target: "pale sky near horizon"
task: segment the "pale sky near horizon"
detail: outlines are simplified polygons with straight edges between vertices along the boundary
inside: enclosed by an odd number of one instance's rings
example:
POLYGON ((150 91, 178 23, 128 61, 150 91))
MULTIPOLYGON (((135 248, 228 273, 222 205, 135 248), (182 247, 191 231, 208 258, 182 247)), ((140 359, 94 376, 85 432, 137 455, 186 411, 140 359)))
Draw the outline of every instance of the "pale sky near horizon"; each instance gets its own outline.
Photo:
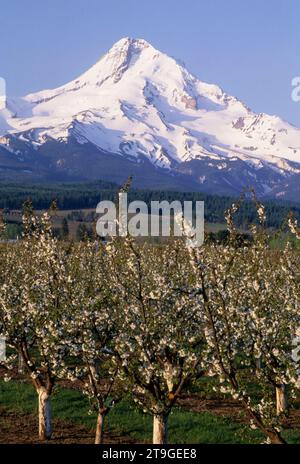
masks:
POLYGON ((126 36, 143 38, 162 51, 185 62, 189 70, 202 80, 220 85, 226 92, 239 98, 255 111, 275 114, 300 127, 300 103, 293 102, 291 98, 292 87, 291 82, 295 76, 300 76, 300 0, 252 0, 248 2, 239 0, 98 0, 0 0, 1 11, 0 48, 0 76, 6 79, 8 96, 24 95, 30 92, 56 87, 70 81, 90 67, 119 39, 126 36))

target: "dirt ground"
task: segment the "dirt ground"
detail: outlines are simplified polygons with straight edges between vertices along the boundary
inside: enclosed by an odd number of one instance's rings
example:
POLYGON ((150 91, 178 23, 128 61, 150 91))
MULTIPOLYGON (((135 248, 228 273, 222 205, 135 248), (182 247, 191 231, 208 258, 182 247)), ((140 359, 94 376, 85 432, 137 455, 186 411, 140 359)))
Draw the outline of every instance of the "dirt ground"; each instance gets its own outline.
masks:
MULTIPOLYGON (((36 416, 29 414, 25 414, 6 411, 5 409, 0 409, 0 444, 35 444, 40 443, 36 437, 37 435, 37 420, 36 416)), ((88 430, 86 427, 65 422, 53 419, 53 427, 54 431, 52 439, 46 443, 57 444, 93 444, 94 438, 93 432, 88 430)), ((130 444, 136 443, 129 436, 122 436, 111 433, 110 434, 106 434, 104 439, 107 444, 130 444)))
MULTIPOLYGON (((35 415, 11 412, 2 408, 0 411, 0 444, 17 444, 32 444, 41 443, 36 439, 37 427, 37 419, 35 415)), ((177 402, 182 408, 196 412, 208 412, 220 417, 228 417, 236 421, 246 423, 247 421, 245 414, 237 402, 229 400, 222 400, 210 399, 206 400, 200 399, 197 394, 184 397, 177 402)), ((50 444, 92 444, 94 439, 94 433, 83 426, 53 419, 53 426, 54 431, 50 444)), ((108 444, 132 444, 136 443, 133 439, 128 436, 111 433, 105 434, 104 441, 108 444)), ((290 412, 290 416, 286 422, 286 428, 300 429, 300 410, 295 410, 290 412)))
MULTIPOLYGON (((29 443, 27 444, 39 443, 36 438, 37 422, 36 416, 32 414, 20 413, 12 412, 0 407, 0 443, 29 443)), ((247 423, 248 421, 246 415, 239 402, 231 399, 214 398, 204 399, 200 394, 195 393, 183 395, 176 404, 184 409, 198 413, 208 412, 219 417, 223 417, 230 418, 236 422, 247 423)), ((94 436, 93 432, 83 426, 54 419, 53 424, 54 433, 50 443, 59 444, 93 444, 94 436)), ((111 444, 136 443, 131 437, 113 433, 105 434, 105 443, 111 444)), ((285 428, 300 429, 300 410, 291 410, 285 424, 285 428)), ((60 381, 59 383, 62 388, 67 388, 80 389, 79 384, 66 381, 60 381)), ((9 374, 15 379, 22 378, 16 371, 9 374)), ((4 375, 4 370, 0 368, 0 378, 4 375)))
MULTIPOLYGON (((207 412, 220 417, 227 417, 232 419, 237 422, 248 423, 248 419, 244 410, 241 406, 239 402, 231 399, 203 399, 199 394, 191 394, 187 395, 183 395, 178 401, 177 404, 187 410, 200 413, 203 412, 207 412)), ((291 409, 289 413, 289 417, 285 420, 284 424, 285 428, 300 429, 300 410, 291 409)))

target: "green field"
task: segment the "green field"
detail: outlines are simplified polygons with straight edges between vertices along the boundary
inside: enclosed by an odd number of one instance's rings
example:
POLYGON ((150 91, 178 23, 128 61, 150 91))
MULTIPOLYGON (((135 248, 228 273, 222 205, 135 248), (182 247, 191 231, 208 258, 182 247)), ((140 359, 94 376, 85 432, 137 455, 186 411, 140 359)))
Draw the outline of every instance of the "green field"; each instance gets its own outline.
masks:
MULTIPOLYGON (((228 418, 218 417, 208 412, 198 413, 176 407, 171 414, 169 422, 169 443, 192 444, 254 444, 263 442, 263 435, 258 431, 252 430, 247 426, 228 418)), ((142 413, 129 401, 124 399, 113 408, 107 418, 105 433, 116 432, 121 435, 129 436, 133 440, 140 443, 151 443, 152 426, 151 417, 142 413)), ((82 425, 89 429, 94 429, 96 417, 88 414, 89 405, 87 400, 78 390, 62 389, 58 387, 53 396, 52 406, 54 418, 64 421, 82 425)), ((0 380, 0 407, 21 413, 36 414, 37 410, 37 402, 36 395, 32 386, 22 381, 13 381, 6 383, 0 380)), ((300 444, 300 430, 286 431, 283 435, 289 443, 300 444)))

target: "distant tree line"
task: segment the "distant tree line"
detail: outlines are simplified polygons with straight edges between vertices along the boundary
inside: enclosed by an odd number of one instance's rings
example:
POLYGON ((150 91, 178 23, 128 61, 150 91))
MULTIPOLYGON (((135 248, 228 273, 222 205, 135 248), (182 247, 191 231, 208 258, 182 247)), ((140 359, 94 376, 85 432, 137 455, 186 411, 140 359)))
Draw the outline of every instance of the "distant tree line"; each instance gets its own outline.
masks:
MULTIPOLYGON (((14 209, 21 209, 24 202, 30 198, 35 209, 47 209, 55 198, 59 209, 64 210, 95 209, 97 204, 102 200, 115 200, 119 187, 116 183, 101 181, 85 183, 81 182, 76 183, 34 184, 0 184, 0 208, 9 210, 14 209)), ((151 200, 184 201, 205 201, 205 218, 207 222, 217 223, 224 222, 224 211, 230 207, 234 199, 230 197, 206 194, 197 192, 178 192, 174 191, 131 189, 128 196, 129 201, 133 200, 143 200, 150 206, 151 200)), ((300 219, 300 204, 269 200, 265 202, 267 217, 267 227, 279 228, 291 210, 295 217, 300 219)), ((245 201, 236 215, 236 226, 245 227, 249 224, 257 223, 255 207, 251 201, 245 201)))

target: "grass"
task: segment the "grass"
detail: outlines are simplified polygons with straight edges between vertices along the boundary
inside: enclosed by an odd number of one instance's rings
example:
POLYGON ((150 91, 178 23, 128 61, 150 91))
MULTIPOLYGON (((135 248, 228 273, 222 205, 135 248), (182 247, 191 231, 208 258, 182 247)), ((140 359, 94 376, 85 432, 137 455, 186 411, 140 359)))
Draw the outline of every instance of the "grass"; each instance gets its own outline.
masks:
MULTIPOLYGON (((207 412, 201 413, 190 412, 176 407, 169 418, 169 443, 190 444, 202 443, 211 444, 233 444, 262 443, 263 437, 259 431, 253 431, 246 426, 226 418, 217 417, 207 412)), ((122 435, 126 435, 139 442, 151 442, 152 426, 151 417, 141 413, 129 400, 122 400, 110 413, 107 417, 106 432, 112 431, 122 435)), ((88 400, 78 391, 66 389, 57 389, 53 395, 52 405, 54 417, 72 423, 83 425, 90 429, 94 428, 96 419, 94 415, 88 415, 88 400)), ((11 410, 34 414, 37 410, 36 393, 31 385, 23 382, 12 381, 8 383, 0 381, 0 406, 11 410)), ((295 431, 286 431, 284 435, 289 443, 300 443, 300 433, 295 431)))

